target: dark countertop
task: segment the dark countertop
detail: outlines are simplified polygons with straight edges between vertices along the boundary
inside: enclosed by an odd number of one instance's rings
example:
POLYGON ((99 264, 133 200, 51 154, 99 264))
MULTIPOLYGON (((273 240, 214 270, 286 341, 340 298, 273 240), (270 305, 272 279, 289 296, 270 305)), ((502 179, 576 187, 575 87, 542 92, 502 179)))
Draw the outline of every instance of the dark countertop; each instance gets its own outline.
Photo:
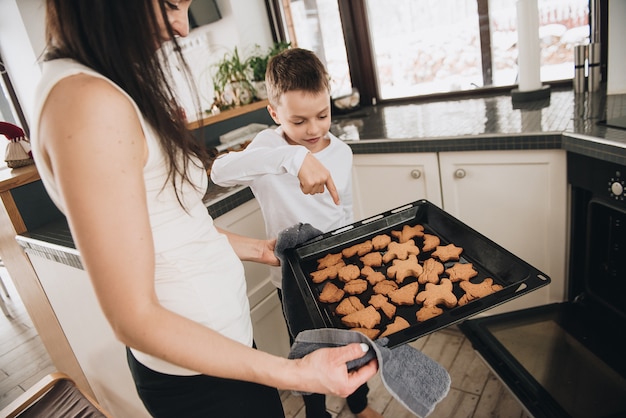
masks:
MULTIPOLYGON (((606 126, 602 121, 626 116, 626 94, 608 96, 602 92, 575 94, 571 88, 553 88, 549 100, 513 106, 510 94, 496 94, 453 100, 414 103, 406 102, 363 107, 350 113, 334 116, 331 131, 351 146, 354 154, 503 150, 532 149, 562 149, 626 166, 626 130, 606 126)), ((215 218, 254 197, 248 188, 238 188, 224 189, 211 184, 207 201, 210 214, 215 218)))
MULTIPOLYGON (((355 154, 538 149, 561 149, 626 166, 626 129, 612 128, 598 122, 626 116, 626 94, 608 96, 601 92, 595 93, 574 94, 571 89, 553 89, 549 100, 529 103, 514 107, 509 94, 489 95, 456 100, 436 101, 421 103, 398 103, 364 107, 347 114, 334 116, 331 131, 349 144, 355 154)), ((22 234, 18 239, 23 246, 60 262, 80 267, 80 260, 75 248, 66 220, 22 234)), ((222 188, 211 183, 205 201, 212 217, 216 218, 255 198, 248 187, 222 188)))

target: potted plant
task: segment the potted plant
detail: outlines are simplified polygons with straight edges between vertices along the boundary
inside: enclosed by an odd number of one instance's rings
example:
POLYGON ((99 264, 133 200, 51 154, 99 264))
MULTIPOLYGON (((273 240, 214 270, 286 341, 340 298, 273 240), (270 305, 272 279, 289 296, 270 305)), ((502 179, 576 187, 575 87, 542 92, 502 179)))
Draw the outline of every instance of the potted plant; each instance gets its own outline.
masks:
POLYGON ((265 76, 268 63, 271 57, 290 47, 290 42, 277 42, 268 51, 264 53, 260 50, 260 46, 256 44, 256 49, 252 56, 249 57, 247 61, 251 74, 251 83, 254 88, 254 94, 257 99, 262 100, 267 98, 267 93, 265 83, 265 76))
POLYGON ((216 102, 217 102, 221 110, 231 107, 241 106, 252 102, 254 89, 248 78, 249 65, 248 61, 241 58, 236 46, 232 53, 226 53, 222 59, 215 64, 215 70, 212 77, 214 85, 216 102))

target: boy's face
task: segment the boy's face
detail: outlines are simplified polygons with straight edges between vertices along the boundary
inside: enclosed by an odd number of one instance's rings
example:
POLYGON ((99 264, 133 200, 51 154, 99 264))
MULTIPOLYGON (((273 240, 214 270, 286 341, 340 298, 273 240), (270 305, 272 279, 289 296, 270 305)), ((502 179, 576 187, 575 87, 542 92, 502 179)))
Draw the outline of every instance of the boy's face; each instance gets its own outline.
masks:
POLYGON ((270 104, 267 109, 275 122, 282 126, 285 139, 291 144, 304 146, 312 153, 320 151, 328 145, 329 141, 327 136, 331 123, 331 114, 330 95, 324 91, 316 93, 312 93, 299 90, 285 92, 281 97, 279 103, 275 108, 270 104))

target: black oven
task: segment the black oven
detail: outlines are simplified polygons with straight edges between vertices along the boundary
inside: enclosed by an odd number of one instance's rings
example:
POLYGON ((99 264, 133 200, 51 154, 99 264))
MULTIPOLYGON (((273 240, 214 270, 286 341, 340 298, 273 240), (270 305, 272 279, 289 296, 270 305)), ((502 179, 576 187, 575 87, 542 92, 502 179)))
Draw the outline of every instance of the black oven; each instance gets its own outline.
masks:
POLYGON ((476 350, 534 417, 626 417, 626 353, 624 341, 626 328, 626 167, 576 154, 568 154, 568 181, 571 186, 570 239, 570 260, 565 301, 513 312, 465 321, 460 326, 476 350))

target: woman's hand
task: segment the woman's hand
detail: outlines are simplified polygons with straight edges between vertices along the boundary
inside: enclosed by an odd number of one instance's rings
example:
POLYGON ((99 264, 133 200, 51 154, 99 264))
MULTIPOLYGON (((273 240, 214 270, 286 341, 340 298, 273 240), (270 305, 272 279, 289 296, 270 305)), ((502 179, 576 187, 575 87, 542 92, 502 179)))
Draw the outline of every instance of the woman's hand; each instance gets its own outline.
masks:
POLYGON ((250 261, 257 262, 273 266, 279 266, 280 262, 274 253, 276 243, 276 239, 266 240, 258 239, 244 236, 216 227, 220 233, 226 235, 237 256, 243 261, 250 261))
POLYGON ((306 383, 306 391, 344 397, 344 398, 351 394, 360 386, 374 376, 378 368, 378 364, 376 358, 355 371, 348 371, 347 362, 363 357, 369 348, 364 344, 353 343, 345 346, 333 348, 323 348, 315 351, 300 359, 300 367, 306 369, 302 381, 306 383))

